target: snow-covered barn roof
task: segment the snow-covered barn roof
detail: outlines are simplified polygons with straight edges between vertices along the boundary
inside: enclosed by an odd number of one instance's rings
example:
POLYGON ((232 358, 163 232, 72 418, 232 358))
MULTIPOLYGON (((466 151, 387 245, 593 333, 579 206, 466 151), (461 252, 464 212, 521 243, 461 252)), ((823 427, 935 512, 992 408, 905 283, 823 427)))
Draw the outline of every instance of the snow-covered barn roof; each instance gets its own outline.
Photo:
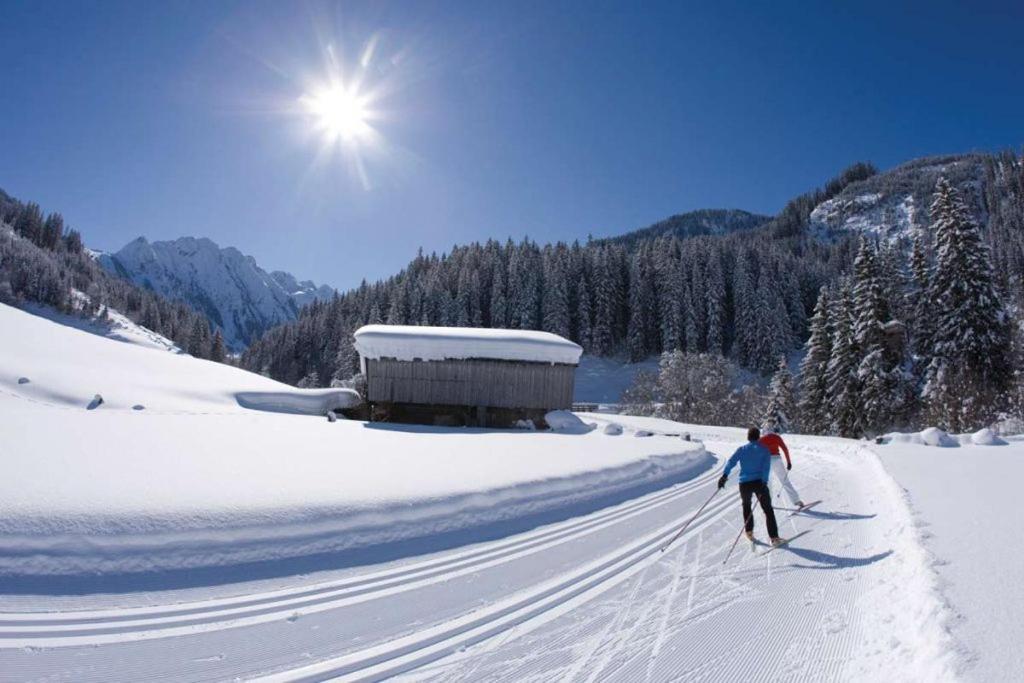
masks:
POLYGON ((569 364, 577 365, 583 349, 578 345, 552 333, 537 331, 473 328, 382 325, 365 325, 355 332, 355 347, 363 359, 392 358, 409 361, 416 359, 425 360, 483 359, 569 364))

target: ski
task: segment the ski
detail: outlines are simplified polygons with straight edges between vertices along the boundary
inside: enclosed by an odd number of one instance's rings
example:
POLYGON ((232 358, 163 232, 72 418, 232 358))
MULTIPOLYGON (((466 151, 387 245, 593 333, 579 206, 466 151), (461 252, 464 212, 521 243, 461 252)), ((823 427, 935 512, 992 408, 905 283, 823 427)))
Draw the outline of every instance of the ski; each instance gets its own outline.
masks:
POLYGON ((787 539, 785 539, 780 543, 778 545, 774 545, 763 552, 759 553, 759 556, 763 556, 779 548, 783 547, 787 545, 794 540, 812 531, 808 529, 798 533, 795 535, 787 539))
POLYGON ((790 517, 801 512, 803 512, 823 502, 822 500, 816 500, 799 508, 779 507, 775 507, 776 510, 786 511, 790 513, 787 517, 790 517))

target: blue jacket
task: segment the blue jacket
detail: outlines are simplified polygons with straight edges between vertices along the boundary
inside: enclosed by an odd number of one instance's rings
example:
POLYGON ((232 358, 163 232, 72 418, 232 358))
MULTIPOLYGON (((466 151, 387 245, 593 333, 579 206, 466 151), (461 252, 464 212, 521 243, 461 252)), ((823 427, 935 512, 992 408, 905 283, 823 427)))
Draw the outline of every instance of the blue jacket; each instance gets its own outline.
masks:
POLYGON ((727 477, 738 462, 740 466, 739 480, 741 483, 760 480, 768 482, 771 466, 771 453, 766 447, 757 442, 748 442, 747 444, 738 448, 728 461, 723 474, 727 477))

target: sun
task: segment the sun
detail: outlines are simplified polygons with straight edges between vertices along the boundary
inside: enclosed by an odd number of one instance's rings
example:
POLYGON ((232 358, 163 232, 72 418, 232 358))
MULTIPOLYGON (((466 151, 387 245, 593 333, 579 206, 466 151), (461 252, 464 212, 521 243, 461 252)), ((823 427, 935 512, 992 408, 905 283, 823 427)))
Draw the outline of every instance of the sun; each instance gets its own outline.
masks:
POLYGON ((300 99, 313 121, 314 127, 326 137, 329 142, 337 142, 354 143, 368 135, 372 131, 368 121, 369 113, 366 107, 366 99, 355 89, 339 84, 333 84, 307 94, 300 99))

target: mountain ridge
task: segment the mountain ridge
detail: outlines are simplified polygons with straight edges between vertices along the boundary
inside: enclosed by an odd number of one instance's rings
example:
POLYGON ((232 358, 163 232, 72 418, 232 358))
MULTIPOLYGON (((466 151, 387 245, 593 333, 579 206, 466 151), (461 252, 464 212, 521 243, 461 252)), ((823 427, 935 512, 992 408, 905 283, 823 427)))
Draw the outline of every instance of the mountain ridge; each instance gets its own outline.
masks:
POLYGON ((100 253, 96 259, 107 271, 171 299, 180 300, 201 311, 221 330, 227 345, 234 350, 241 350, 269 328, 295 319, 300 308, 316 300, 328 299, 336 293, 333 288, 306 280, 301 281, 285 271, 267 272, 250 256, 231 246, 221 247, 210 238, 188 236, 170 240, 149 241, 140 236, 115 253, 100 253))

